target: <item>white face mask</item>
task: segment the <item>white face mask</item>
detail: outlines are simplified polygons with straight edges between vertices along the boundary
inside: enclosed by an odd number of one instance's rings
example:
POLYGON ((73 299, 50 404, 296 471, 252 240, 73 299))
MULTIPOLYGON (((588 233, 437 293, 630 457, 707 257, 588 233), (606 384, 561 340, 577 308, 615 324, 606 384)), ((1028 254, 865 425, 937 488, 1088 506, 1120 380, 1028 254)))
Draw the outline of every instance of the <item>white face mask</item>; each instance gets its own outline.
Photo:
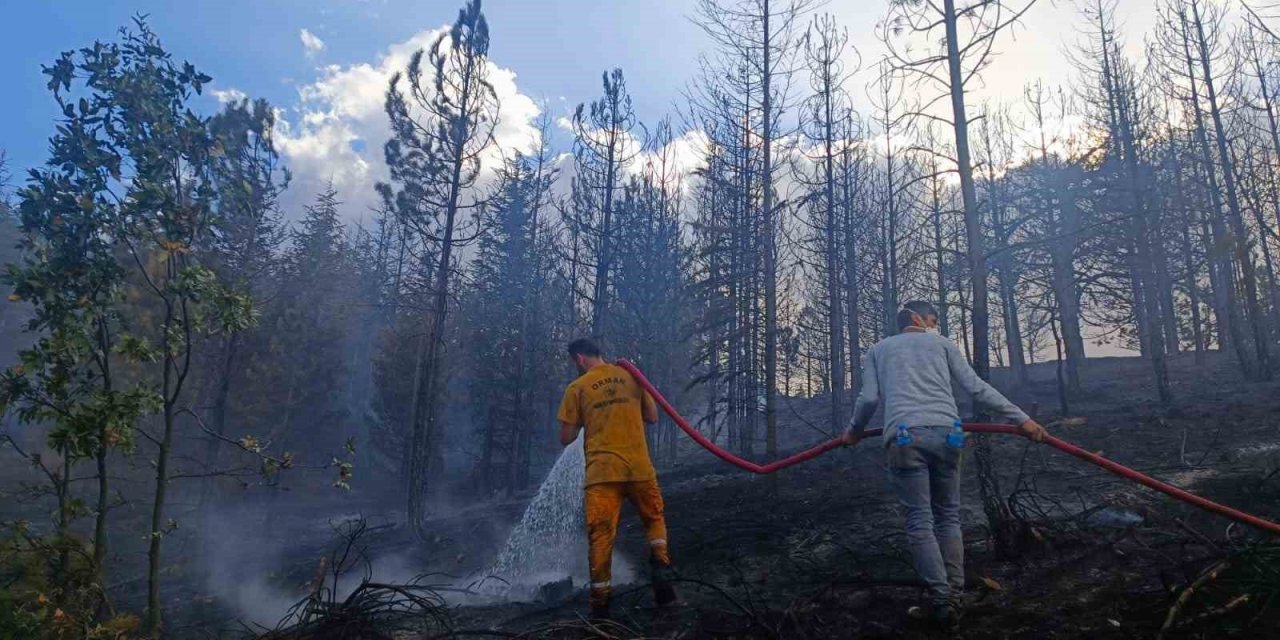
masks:
POLYGON ((930 315, 934 318, 933 327, 927 327, 926 331, 931 333, 940 334, 940 330, 937 316, 930 315))

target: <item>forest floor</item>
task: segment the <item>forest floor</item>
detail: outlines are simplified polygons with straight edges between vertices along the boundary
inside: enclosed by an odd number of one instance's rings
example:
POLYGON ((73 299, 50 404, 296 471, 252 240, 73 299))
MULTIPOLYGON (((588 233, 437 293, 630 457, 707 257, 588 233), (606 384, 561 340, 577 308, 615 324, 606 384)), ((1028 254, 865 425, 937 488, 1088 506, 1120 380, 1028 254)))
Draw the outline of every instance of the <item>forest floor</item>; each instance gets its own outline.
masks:
MULTIPOLYGON (((585 594, 578 588, 541 603, 423 605, 443 617, 403 637, 641 638, 925 638, 932 632, 909 621, 904 611, 922 597, 904 546, 901 515, 890 493, 879 447, 864 443, 768 477, 752 476, 692 450, 662 475, 673 556, 679 571, 682 607, 658 610, 642 581, 615 590, 614 623, 596 626, 585 620, 585 594)), ((1020 521, 1019 545, 1004 556, 996 555, 981 506, 971 452, 966 452, 963 515, 967 542, 968 606, 960 638, 1154 638, 1167 626, 1168 638, 1280 638, 1280 549, 1255 532, 1144 489, 1066 455, 1010 437, 991 442, 1005 500, 1020 521), (1188 586, 1216 567, 1216 574, 1189 591, 1188 586)), ((1134 358, 1089 361, 1084 393, 1069 409, 1086 422, 1054 429, 1059 436, 1156 477, 1271 520, 1280 519, 1280 383, 1242 383, 1229 357, 1211 353, 1203 366, 1188 355, 1171 360, 1176 407, 1168 412, 1156 408, 1147 364, 1134 358)), ((436 523, 437 535, 419 559, 437 571, 461 575, 481 569, 501 545, 506 524, 519 517, 521 503, 467 509, 436 523)), ((1036 405, 1042 423, 1060 418, 1052 366, 1035 366, 1029 384, 1012 394, 1025 406, 1036 405)), ((822 439, 807 426, 820 424, 825 401, 786 402, 783 425, 796 445, 822 439)), ((617 548, 636 567, 644 566, 642 532, 630 509, 625 511, 617 548)), ((386 526, 363 541, 374 550, 404 545, 404 533, 386 526)))
MULTIPOLYGON (((165 587, 170 635, 179 638, 244 638, 266 630, 308 592, 317 593, 303 624, 261 637, 314 640, 342 638, 929 638, 932 632, 909 621, 904 612, 923 597, 905 550, 901 513, 892 497, 879 447, 870 441, 764 478, 739 471, 685 441, 679 464, 660 472, 682 605, 658 610, 639 570, 635 584, 616 587, 613 624, 594 625, 586 620, 585 576, 539 602, 498 602, 460 593, 494 558, 532 495, 460 506, 433 522, 428 542, 417 542, 384 500, 282 503, 275 526, 237 521, 218 536, 238 555, 217 554, 213 571, 236 567, 215 583, 174 576, 174 588, 165 587), (366 555, 375 584, 334 610, 317 587, 346 547, 334 534, 343 520, 368 524, 352 548, 366 555), (291 533, 268 544, 249 543, 251 536, 275 529, 291 533), (401 589, 423 572, 434 589, 401 589), (258 625, 247 624, 245 611, 257 611, 258 625)), ((1155 638, 1166 625, 1168 638, 1280 638, 1280 546, 1266 545, 1263 535, 1125 481, 1065 454, 1015 438, 997 437, 990 440, 1005 502, 1018 518, 1018 548, 997 556, 979 497, 972 450, 966 452, 963 483, 968 607, 960 638, 1155 638)), ((1148 364, 1132 357, 1089 360, 1082 392, 1067 416, 1085 419, 1052 429, 1058 436, 1163 480, 1270 520, 1280 521, 1280 383, 1244 383, 1229 355, 1210 353, 1202 366, 1186 354, 1170 360, 1176 406, 1169 412, 1157 407, 1148 364)), ((784 449, 796 450, 825 439, 827 400, 783 400, 780 424, 784 449)), ((1045 423, 1060 419, 1053 365, 1035 365, 1029 383, 1010 394, 1045 423)), ((637 568, 645 567, 643 534, 629 506, 624 513, 616 552, 637 568)), ((353 552, 343 595, 358 584, 364 570, 353 552)), ((206 552, 191 546, 176 555, 194 558, 206 552)))

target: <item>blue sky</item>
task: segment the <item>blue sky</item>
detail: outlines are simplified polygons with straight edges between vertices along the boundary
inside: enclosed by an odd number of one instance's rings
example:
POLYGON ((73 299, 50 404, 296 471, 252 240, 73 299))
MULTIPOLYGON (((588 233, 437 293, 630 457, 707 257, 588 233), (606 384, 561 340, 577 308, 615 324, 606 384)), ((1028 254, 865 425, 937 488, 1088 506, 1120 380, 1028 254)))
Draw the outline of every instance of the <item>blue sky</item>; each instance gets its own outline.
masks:
MULTIPOLYGON (((451 22, 460 4, 459 0, 324 0, 316 2, 297 0, 188 0, 181 2, 134 0, 19 2, 7 0, 0 32, 0 81, 7 97, 0 104, 0 147, 7 150, 13 170, 42 161, 55 114, 40 69, 63 50, 88 45, 95 39, 109 39, 137 13, 144 13, 176 57, 188 59, 214 78, 214 87, 233 87, 287 109, 298 101, 298 86, 316 80, 318 67, 331 64, 346 65, 375 60, 389 45, 407 40, 416 33, 451 22), (324 49, 309 57, 298 36, 305 28, 326 43, 324 49)), ((607 67, 623 66, 633 90, 637 109, 646 120, 656 120, 671 109, 700 45, 700 30, 685 18, 690 3, 679 0, 610 1, 606 0, 489 0, 483 4, 493 32, 492 57, 498 64, 516 71, 521 92, 536 99, 547 99, 555 111, 561 95, 570 104, 589 99, 599 90, 600 73, 607 67)))

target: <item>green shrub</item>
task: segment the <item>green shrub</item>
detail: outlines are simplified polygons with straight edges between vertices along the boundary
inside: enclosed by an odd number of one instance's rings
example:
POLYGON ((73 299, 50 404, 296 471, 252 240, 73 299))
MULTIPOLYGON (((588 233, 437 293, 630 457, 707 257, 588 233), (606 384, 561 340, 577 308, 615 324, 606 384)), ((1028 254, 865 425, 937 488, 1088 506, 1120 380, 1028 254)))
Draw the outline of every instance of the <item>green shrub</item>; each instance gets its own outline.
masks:
POLYGON ((135 636, 141 624, 136 615, 110 614, 99 620, 99 611, 104 603, 102 590, 95 580, 89 548, 79 539, 54 536, 38 536, 31 533, 24 521, 8 526, 0 537, 0 638, 19 638, 33 640, 126 640, 135 636))

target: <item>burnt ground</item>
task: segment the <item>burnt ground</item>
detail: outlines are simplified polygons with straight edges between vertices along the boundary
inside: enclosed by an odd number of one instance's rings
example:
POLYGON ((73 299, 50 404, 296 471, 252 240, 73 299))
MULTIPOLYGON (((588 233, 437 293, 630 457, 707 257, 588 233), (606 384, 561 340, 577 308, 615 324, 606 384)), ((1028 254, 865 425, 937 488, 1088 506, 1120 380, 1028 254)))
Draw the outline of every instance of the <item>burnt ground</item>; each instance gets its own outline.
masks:
MULTIPOLYGON (((442 616, 427 623, 395 618, 418 630, 395 633, 394 637, 926 638, 933 633, 906 620, 905 609, 922 597, 904 547, 901 517, 890 494, 879 448, 866 443, 765 478, 746 474, 694 449, 682 450, 683 462, 662 474, 673 555, 678 568, 683 607, 656 611, 644 584, 617 588, 614 625, 593 625, 584 620, 585 595, 577 588, 557 602, 450 605, 425 601, 416 608, 442 616)), ((1007 437, 990 440, 1005 502, 1018 519, 1019 541, 1008 554, 996 554, 979 498, 971 451, 966 453, 964 481, 969 603, 961 638, 1152 638, 1158 636, 1176 601, 1182 599, 1165 638, 1280 638, 1280 548, 1265 545, 1266 536, 1147 490, 1056 451, 1007 437), (1188 592, 1188 586, 1216 567, 1220 570, 1188 592)), ((1059 436, 1156 477, 1274 521, 1280 521, 1280 383, 1243 383, 1230 357, 1210 353, 1207 364, 1198 367, 1188 354, 1171 361, 1176 408, 1164 413, 1154 405, 1147 363, 1134 359, 1090 360, 1083 393, 1070 410, 1085 423, 1050 428, 1059 436)), ((389 520, 360 539, 371 557, 391 551, 409 553, 442 584, 480 569, 493 557, 524 504, 516 500, 463 509, 434 523, 438 533, 426 544, 411 544, 402 528, 389 520)), ((1011 394, 1047 423, 1059 418, 1052 366, 1035 366, 1030 385, 1011 394)), ((794 448, 821 437, 808 426, 821 423, 824 401, 784 403, 783 430, 795 434, 794 448)), ((624 511, 619 550, 641 568, 644 541, 632 511, 624 511)), ((318 549, 282 570, 296 586, 314 579, 318 549)), ((364 637, 348 626, 346 632, 285 634, 276 637, 364 637)))

